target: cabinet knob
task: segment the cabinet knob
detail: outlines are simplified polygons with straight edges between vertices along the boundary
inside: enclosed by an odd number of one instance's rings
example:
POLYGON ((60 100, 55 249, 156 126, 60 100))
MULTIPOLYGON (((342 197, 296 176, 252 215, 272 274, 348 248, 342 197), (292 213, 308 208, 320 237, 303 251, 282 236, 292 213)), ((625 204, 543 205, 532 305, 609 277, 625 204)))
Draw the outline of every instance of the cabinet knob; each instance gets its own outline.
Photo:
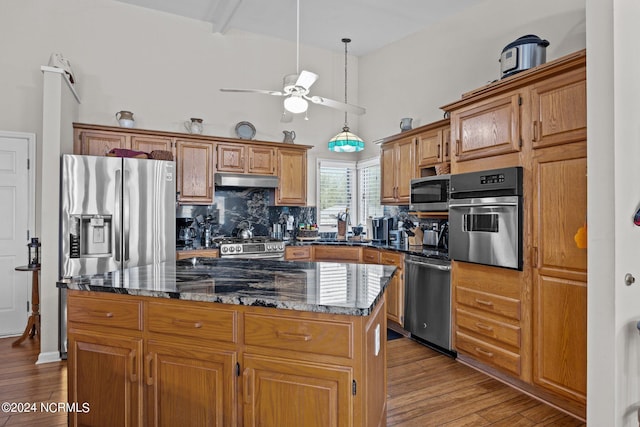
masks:
POLYGON ((626 286, 630 286, 635 283, 635 278, 632 274, 628 273, 626 273, 624 279, 626 286))

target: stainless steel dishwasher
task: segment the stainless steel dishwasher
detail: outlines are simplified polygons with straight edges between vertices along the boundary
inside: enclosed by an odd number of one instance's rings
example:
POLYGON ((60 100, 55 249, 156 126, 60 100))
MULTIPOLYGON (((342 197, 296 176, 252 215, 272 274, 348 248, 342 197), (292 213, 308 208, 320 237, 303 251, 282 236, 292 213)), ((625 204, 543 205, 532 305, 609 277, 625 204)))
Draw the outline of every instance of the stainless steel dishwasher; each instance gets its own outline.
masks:
POLYGON ((411 255, 405 255, 405 319, 404 327, 411 335, 447 351, 451 353, 451 300, 450 261, 411 255))

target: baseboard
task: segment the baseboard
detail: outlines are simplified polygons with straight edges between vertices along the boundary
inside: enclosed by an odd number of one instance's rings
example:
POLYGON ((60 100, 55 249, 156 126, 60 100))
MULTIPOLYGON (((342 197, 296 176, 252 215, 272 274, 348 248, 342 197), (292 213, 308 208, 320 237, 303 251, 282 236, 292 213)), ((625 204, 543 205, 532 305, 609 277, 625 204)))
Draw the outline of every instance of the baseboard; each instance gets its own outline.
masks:
POLYGON ((60 353, 57 351, 53 352, 40 353, 36 362, 37 366, 39 364, 49 363, 62 361, 61 360, 60 353))

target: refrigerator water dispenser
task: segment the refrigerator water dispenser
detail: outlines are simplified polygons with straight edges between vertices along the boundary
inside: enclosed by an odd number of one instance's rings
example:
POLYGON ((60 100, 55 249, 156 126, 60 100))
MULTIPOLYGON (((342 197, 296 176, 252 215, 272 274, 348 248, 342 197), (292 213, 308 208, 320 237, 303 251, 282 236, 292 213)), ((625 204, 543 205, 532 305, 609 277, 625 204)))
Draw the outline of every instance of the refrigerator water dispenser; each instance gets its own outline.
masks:
POLYGON ((70 246, 71 258, 97 257, 104 256, 111 256, 112 250, 112 215, 75 215, 70 218, 71 223, 70 230, 70 246))

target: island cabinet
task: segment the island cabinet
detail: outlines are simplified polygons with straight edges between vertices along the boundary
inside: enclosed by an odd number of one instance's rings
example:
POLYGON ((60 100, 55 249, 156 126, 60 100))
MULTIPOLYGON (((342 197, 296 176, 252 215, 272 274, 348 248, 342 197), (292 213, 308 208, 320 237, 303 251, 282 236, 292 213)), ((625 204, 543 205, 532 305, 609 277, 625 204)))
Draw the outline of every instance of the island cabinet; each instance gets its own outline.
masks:
POLYGON ((276 175, 279 179, 279 185, 275 192, 275 204, 285 206, 304 206, 307 202, 307 151, 311 146, 260 141, 251 141, 213 136, 189 134, 86 124, 74 123, 74 154, 104 156, 113 148, 128 149, 149 153, 153 151, 171 151, 177 164, 177 198, 180 203, 196 205, 211 205, 214 199, 214 188, 213 181, 215 172, 225 172, 245 174, 276 175))
POLYGON ((384 294, 368 316, 341 315, 107 293, 69 290, 68 307, 69 318, 68 389, 70 401, 89 402, 91 411, 70 413, 69 425, 175 426, 180 425, 215 426, 363 426, 383 426, 386 422, 386 357, 383 334, 386 329, 384 294))

